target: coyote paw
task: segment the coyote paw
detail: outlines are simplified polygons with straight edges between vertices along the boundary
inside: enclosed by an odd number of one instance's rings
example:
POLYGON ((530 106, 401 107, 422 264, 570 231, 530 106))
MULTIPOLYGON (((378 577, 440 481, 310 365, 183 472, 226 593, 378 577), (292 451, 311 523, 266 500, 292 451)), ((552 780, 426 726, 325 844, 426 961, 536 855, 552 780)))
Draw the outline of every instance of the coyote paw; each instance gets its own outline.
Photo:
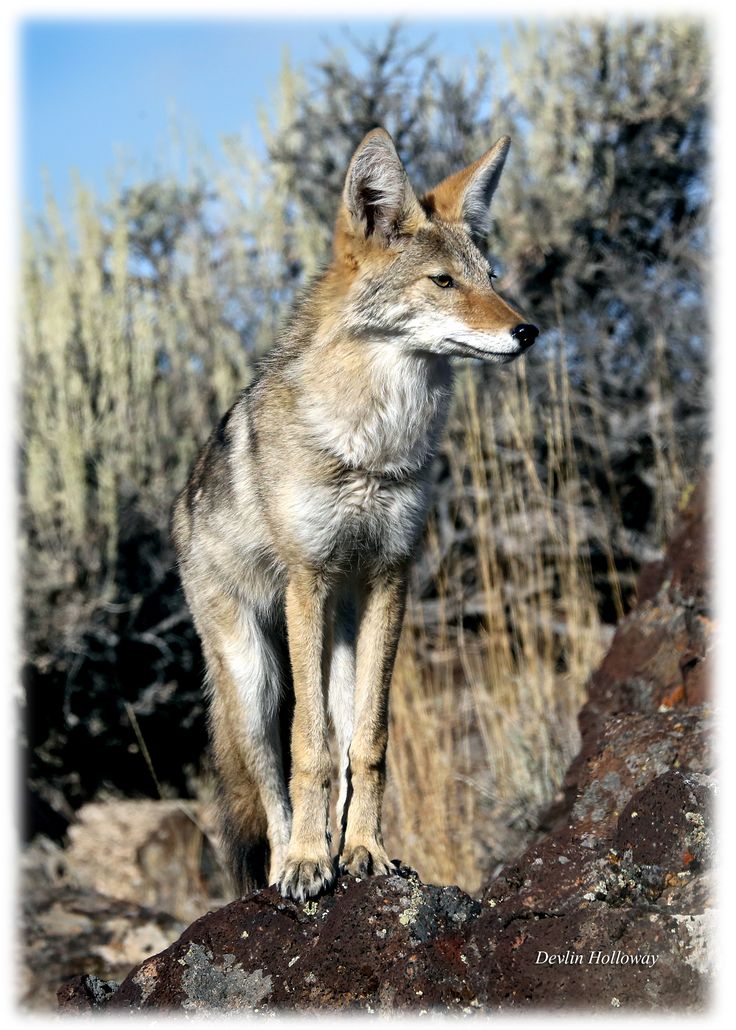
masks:
POLYGON ((314 860, 302 859, 295 859, 287 860, 279 881, 279 889, 282 896, 298 901, 303 901, 316 896, 331 886, 334 879, 334 870, 332 861, 328 856, 314 860))
POLYGON ((341 873, 362 878, 371 875, 384 875, 395 871, 383 846, 374 841, 369 847, 362 845, 357 845, 353 847, 346 847, 340 858, 339 867, 341 873))

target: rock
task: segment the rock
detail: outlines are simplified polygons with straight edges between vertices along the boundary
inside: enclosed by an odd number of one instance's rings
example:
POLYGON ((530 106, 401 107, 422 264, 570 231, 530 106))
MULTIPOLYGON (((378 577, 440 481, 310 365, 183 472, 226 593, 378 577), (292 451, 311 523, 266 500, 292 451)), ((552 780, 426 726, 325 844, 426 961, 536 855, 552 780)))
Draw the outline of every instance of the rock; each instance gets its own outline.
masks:
MULTIPOLYGON (((706 516, 707 484, 704 480, 695 490, 677 531, 662 561, 643 570, 638 587, 639 605, 619 626, 610 649, 589 685, 589 698, 581 713, 580 724, 584 745, 578 763, 586 757, 586 743, 594 749, 598 731, 608 719, 622 713, 680 710, 703 704, 710 698, 709 690, 713 627, 710 615, 710 585, 707 552, 708 525, 706 516)), ((569 775, 576 776, 577 767, 574 762, 569 775)))
POLYGON ((705 1007, 711 980, 713 759, 710 749, 713 713, 707 686, 713 626, 708 611, 705 486, 696 490, 664 561, 644 572, 639 588, 641 603, 618 628, 607 656, 589 683, 589 698, 580 715, 582 747, 568 772, 561 797, 545 818, 546 831, 515 861, 504 867, 476 901, 455 887, 424 885, 412 871, 400 866, 393 875, 363 880, 340 879, 332 893, 303 905, 283 900, 273 888, 259 891, 198 919, 167 949, 136 966, 114 992, 88 977, 66 984, 58 999, 62 1008, 120 1010, 167 1009, 201 1012, 304 1010, 503 1011, 520 1008, 607 1010, 611 1008, 692 1011, 705 1007))
POLYGON ((710 799, 714 785, 709 777, 674 769, 658 777, 630 799, 618 820, 613 842, 617 852, 631 854, 631 861, 641 865, 657 865, 680 871, 692 871, 708 863, 712 856, 712 841, 707 828, 710 822, 710 799))
POLYGON ((70 830, 70 845, 65 849, 40 836, 24 850, 22 862, 23 895, 22 942, 24 953, 21 993, 24 1006, 37 1010, 55 1005, 58 982, 84 970, 90 977, 76 977, 76 987, 65 986, 63 1003, 82 1008, 99 1005, 106 995, 94 986, 122 979, 133 965, 170 944, 190 921, 225 899, 224 878, 208 835, 212 829, 202 805, 170 801, 109 801, 83 806, 70 830))
POLYGON ((465 986, 469 974, 460 956, 463 927, 480 912, 480 905, 457 888, 422 885, 415 873, 403 868, 396 875, 362 880, 341 879, 333 893, 315 901, 299 904, 281 898, 274 888, 259 891, 195 922, 170 949, 133 970, 107 1005, 107 1009, 173 1007, 193 1011, 205 1009, 228 1010, 363 1008, 383 1009, 457 1003, 473 991, 465 986))
POLYGON ((132 901, 189 922, 211 907, 213 897, 224 900, 229 892, 227 874, 218 861, 216 818, 208 806, 176 800, 110 800, 85 805, 77 812, 75 822, 69 827, 69 845, 64 853, 68 876, 107 897, 132 901))
POLYGON ((645 908, 611 906, 603 902, 561 912, 540 910, 537 915, 520 910, 500 933, 491 919, 479 920, 467 949, 486 970, 485 981, 478 993, 484 1008, 502 1009, 535 1007, 546 1010, 583 1009, 588 1012, 608 1010, 612 1007, 638 1011, 643 1009, 684 1011, 702 1008, 707 996, 704 978, 687 965, 679 940, 673 936, 678 930, 676 915, 654 913, 645 908))
POLYGON ((76 978, 76 987, 66 984, 60 1001, 67 1007, 80 1009, 96 1007, 105 998, 105 991, 92 986, 121 980, 133 964, 138 963, 146 956, 167 946, 181 931, 184 924, 166 913, 156 912, 134 903, 110 898, 91 890, 73 886, 36 887, 25 891, 21 919, 21 938, 24 950, 23 978, 19 993, 24 1009, 47 1010, 56 1003, 59 984, 83 969, 89 976, 76 978))
POLYGON ((72 978, 57 990, 57 999, 60 1007, 70 1011, 87 1012, 91 1009, 100 1008, 119 987, 118 982, 103 980, 96 976, 87 974, 72 978))

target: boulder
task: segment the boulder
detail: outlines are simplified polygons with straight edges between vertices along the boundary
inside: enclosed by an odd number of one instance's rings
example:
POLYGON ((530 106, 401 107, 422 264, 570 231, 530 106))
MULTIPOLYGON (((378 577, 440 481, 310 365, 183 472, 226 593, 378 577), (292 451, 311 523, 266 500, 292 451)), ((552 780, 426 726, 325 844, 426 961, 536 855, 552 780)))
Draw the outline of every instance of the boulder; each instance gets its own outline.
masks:
POLYGON ((211 806, 189 801, 132 799, 88 803, 79 810, 68 832, 69 843, 63 854, 67 874, 77 882, 111 898, 133 901, 146 907, 165 912, 188 924, 210 907, 212 897, 227 898, 228 878, 218 859, 216 817, 211 806))
POLYGON ((39 1010, 55 1005, 58 983, 83 968, 90 975, 79 978, 82 992, 73 1007, 94 1007, 134 965, 170 944, 191 921, 213 906, 213 898, 227 899, 226 880, 216 856, 212 815, 208 807, 190 802, 113 799, 81 807, 70 830, 66 849, 41 836, 23 850, 21 867, 22 879, 21 940, 24 957, 20 993, 24 1007, 39 1010))
POLYGON ((59 983, 74 970, 85 969, 89 975, 81 979, 99 985, 94 991, 79 993, 68 986, 69 1006, 81 1010, 93 1008, 97 1000, 110 994, 130 968, 152 952, 164 949, 181 931, 184 924, 167 913, 152 910, 133 902, 109 898, 93 890, 71 885, 49 887, 37 885, 24 891, 24 902, 20 915, 24 960, 19 988, 19 997, 25 1009, 47 1011, 55 1002, 59 983))

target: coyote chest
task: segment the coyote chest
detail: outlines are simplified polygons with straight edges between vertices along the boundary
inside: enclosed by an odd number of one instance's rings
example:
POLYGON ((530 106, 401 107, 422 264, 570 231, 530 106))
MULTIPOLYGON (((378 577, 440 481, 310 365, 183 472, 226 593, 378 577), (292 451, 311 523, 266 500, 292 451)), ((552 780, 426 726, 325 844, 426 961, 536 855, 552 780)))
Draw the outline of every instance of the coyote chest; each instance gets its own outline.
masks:
POLYGON ((357 469, 346 472, 336 493, 335 502, 343 511, 346 517, 377 516, 394 511, 401 506, 401 502, 412 497, 418 484, 412 483, 404 484, 401 478, 357 469))
POLYGON ((334 367, 342 373, 326 377, 320 368, 320 386, 300 405, 300 416, 307 434, 321 450, 329 453, 354 472, 345 484, 347 495, 353 493, 356 500, 368 501, 379 496, 383 485, 423 468, 433 455, 445 420, 452 387, 452 374, 448 362, 442 358, 425 359, 397 351, 396 347, 380 342, 363 343, 360 361, 351 362, 342 354, 333 355, 334 367))
POLYGON ((413 357, 398 355, 393 347, 371 345, 362 375, 344 379, 339 395, 332 392, 330 379, 301 411, 307 438, 324 454, 331 455, 330 469, 326 474, 307 477, 294 485, 300 501, 289 506, 297 513, 299 538, 313 560, 351 561, 356 554, 391 561, 411 554, 423 524, 427 505, 427 472, 445 419, 451 383, 450 369, 444 361, 429 362, 413 357))
POLYGON ((318 483, 301 483, 297 486, 298 502, 291 507, 295 515, 293 528, 300 539, 303 550, 314 561, 334 560, 340 563, 353 560, 357 554, 373 554, 376 558, 391 561, 410 554, 423 524, 427 505, 427 487, 423 476, 396 477, 355 469, 345 469, 336 478, 318 483))
POLYGON ((340 501, 346 508, 367 512, 373 507, 380 506, 386 502, 388 491, 385 481, 372 473, 356 470, 347 474, 340 490, 340 501))

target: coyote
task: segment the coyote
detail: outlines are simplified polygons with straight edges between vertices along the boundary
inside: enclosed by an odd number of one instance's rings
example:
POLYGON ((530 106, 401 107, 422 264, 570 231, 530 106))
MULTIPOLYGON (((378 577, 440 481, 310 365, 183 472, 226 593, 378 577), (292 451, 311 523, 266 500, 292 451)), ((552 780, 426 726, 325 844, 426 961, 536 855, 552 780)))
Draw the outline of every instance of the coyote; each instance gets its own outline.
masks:
POLYGON ((539 332, 493 290, 493 274, 475 241, 488 232, 488 212, 511 142, 504 136, 481 158, 417 199, 389 134, 378 127, 367 134, 351 159, 336 221, 331 265, 304 293, 280 339, 205 444, 172 511, 172 531, 186 597, 201 639, 206 663, 211 737, 219 777, 224 841, 237 889, 241 892, 276 882, 283 896, 303 901, 329 886, 338 870, 358 877, 392 870, 381 833, 390 680, 403 618, 409 562, 423 528, 428 505, 428 474, 445 421, 452 389, 452 357, 509 363, 530 348, 539 332), (338 857, 333 863, 329 815, 331 763, 328 741, 328 711, 339 755, 338 857))

